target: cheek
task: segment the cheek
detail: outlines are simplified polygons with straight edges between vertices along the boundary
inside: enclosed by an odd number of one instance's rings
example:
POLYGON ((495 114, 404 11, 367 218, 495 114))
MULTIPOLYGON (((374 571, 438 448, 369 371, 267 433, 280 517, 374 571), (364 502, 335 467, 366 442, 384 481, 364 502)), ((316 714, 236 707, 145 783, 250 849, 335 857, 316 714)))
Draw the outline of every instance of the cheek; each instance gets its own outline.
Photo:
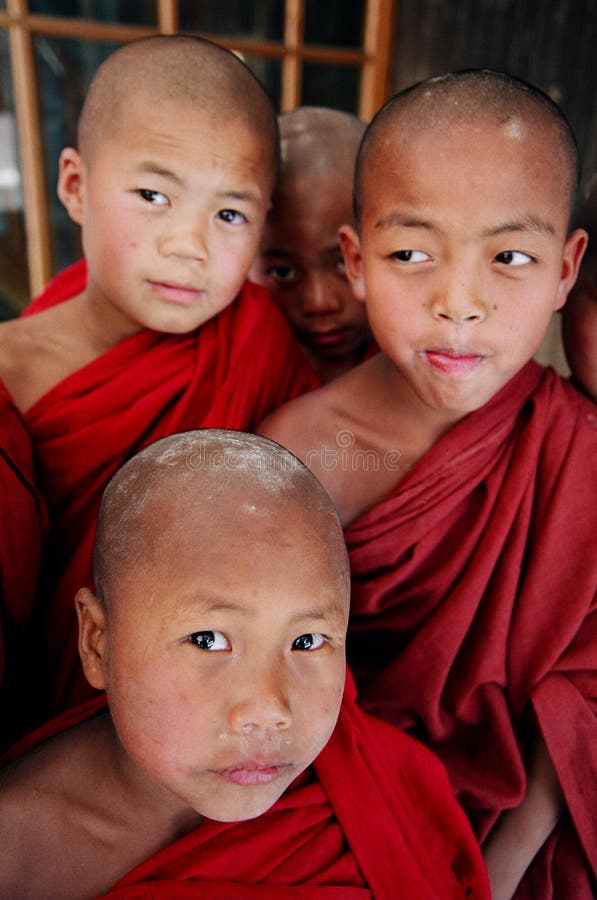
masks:
POLYGON ((334 729, 338 716, 343 694, 345 681, 345 665, 343 660, 333 660, 325 673, 321 673, 319 678, 305 678, 295 695, 293 705, 294 711, 299 710, 299 715, 292 716, 295 734, 304 736, 306 749, 313 760, 325 745, 334 729))
POLYGON ((146 757, 152 759, 169 758, 182 748, 187 740, 193 740, 202 723, 209 720, 208 710, 198 710, 198 705, 184 686, 184 680, 176 677, 176 670, 167 659, 162 666, 153 653, 150 660, 125 652, 118 657, 112 656, 108 668, 106 689, 113 719, 121 741, 134 758, 146 757))

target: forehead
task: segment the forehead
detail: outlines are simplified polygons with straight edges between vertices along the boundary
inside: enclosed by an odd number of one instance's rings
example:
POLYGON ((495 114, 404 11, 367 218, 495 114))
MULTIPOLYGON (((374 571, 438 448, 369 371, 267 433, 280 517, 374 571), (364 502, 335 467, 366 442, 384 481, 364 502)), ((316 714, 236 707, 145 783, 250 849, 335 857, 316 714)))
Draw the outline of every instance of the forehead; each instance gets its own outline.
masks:
POLYGON ((122 564, 111 574, 121 589, 126 588, 126 599, 146 598, 148 588, 161 601, 152 608, 161 615, 175 607, 179 596, 204 596, 205 591, 217 596, 252 597, 254 608, 275 601, 280 611, 323 596, 347 607, 348 597, 345 557, 341 534, 329 511, 323 513, 293 502, 285 502, 284 497, 271 499, 249 489, 235 496, 214 494, 210 499, 193 496, 166 496, 146 507, 131 542, 131 553, 126 552, 122 564))
POLYGON ((221 116, 188 103, 171 100, 167 103, 153 102, 142 94, 123 104, 119 114, 98 149, 110 153, 119 153, 132 157, 145 157, 151 152, 176 160, 192 161, 194 165, 212 165, 218 160, 225 161, 228 166, 241 167, 251 173, 256 179, 270 182, 273 176, 274 162, 270 142, 254 129, 249 128, 244 121, 231 115, 221 116))
POLYGON ((352 222, 352 184, 349 176, 345 179, 330 173, 325 175, 311 172, 287 176, 274 195, 273 207, 268 217, 266 229, 266 237, 275 238, 289 244, 299 244, 304 241, 321 245, 321 249, 337 242, 337 233, 339 226, 352 222))
POLYGON ((565 159, 561 144, 550 128, 541 122, 513 116, 506 122, 484 117, 447 120, 416 129, 410 117, 397 117, 376 135, 367 153, 362 170, 362 197, 364 218, 368 211, 377 217, 381 209, 400 203, 418 207, 440 203, 456 217, 466 205, 484 206, 488 218, 514 214, 539 215, 540 211, 549 216, 558 232, 566 229, 569 212, 569 189, 564 178, 556 176, 564 171, 565 159))

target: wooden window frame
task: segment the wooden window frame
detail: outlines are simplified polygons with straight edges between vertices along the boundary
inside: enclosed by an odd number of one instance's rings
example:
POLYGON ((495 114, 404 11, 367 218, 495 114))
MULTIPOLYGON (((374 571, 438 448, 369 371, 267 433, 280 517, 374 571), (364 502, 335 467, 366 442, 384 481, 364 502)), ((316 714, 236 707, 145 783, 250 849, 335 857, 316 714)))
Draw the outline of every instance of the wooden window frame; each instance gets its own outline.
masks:
MULTIPOLYGON (((143 36, 160 33, 171 34, 179 29, 178 0, 157 0, 157 27, 146 27, 29 13, 27 0, 6 0, 6 11, 0 11, 0 29, 8 32, 9 48, 23 190, 26 241, 31 295, 40 293, 52 276, 48 209, 45 185, 38 91, 36 81, 33 45, 33 36, 39 34, 85 40, 121 43, 143 36)), ((361 69, 358 115, 368 121, 386 99, 390 81, 391 54, 394 30, 396 0, 366 0, 362 48, 353 49, 315 46, 304 44, 305 0, 285 0, 283 38, 281 42, 234 38, 216 34, 200 33, 228 48, 244 54, 281 61, 281 111, 291 110, 300 104, 303 63, 308 62, 353 66, 361 69)))

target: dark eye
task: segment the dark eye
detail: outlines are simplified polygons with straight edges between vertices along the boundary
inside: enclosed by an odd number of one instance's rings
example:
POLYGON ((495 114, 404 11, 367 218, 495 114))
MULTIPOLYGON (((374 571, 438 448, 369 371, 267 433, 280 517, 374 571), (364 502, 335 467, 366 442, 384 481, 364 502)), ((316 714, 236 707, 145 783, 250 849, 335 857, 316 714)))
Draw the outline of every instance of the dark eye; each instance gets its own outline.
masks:
POLYGON ((266 276, 281 283, 289 283, 296 280, 297 274, 296 269, 288 265, 279 265, 277 266, 272 266, 267 268, 265 272, 266 276))
POLYGON ((415 263, 423 262, 432 258, 429 255, 423 251, 417 250, 401 250, 393 253, 392 256, 400 262, 415 263))
POLYGON ((225 222, 231 224, 239 224, 246 223, 247 219, 245 215, 235 210, 229 209, 223 209, 218 212, 218 217, 225 222))
POLYGON ((166 205, 168 201, 166 196, 160 192, 148 189, 140 189, 139 192, 140 195, 144 200, 153 205, 166 205))
POLYGON ((505 251, 496 255, 495 260, 498 262, 508 266, 521 266, 534 261, 532 257, 525 253, 520 251, 505 251))
POLYGON ((190 634, 188 640, 201 650, 214 651, 230 650, 230 645, 228 640, 222 632, 216 631, 201 631, 190 634))
POLYGON ((325 636, 319 633, 306 633, 296 638, 292 644, 292 650, 306 651, 319 649, 324 644, 326 639, 325 636))

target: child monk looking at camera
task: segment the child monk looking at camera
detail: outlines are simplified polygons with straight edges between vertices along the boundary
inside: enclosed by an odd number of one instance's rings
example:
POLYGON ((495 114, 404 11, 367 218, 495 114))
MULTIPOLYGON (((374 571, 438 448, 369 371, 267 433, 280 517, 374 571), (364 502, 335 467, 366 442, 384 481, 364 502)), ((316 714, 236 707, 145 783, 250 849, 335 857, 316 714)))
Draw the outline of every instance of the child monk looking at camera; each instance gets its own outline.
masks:
POLYGON ((90 581, 91 547, 101 491, 115 470, 139 448, 166 434, 202 426, 251 429, 264 414, 314 382, 281 314, 263 290, 244 281, 257 250, 273 186, 278 150, 277 120, 271 103, 251 71, 233 54, 203 39, 180 35, 145 38, 121 47, 101 65, 93 80, 80 117, 77 146, 62 150, 57 191, 71 218, 81 226, 85 261, 64 272, 30 310, 38 313, 0 326, 0 376, 29 427, 34 447, 39 487, 48 505, 51 527, 38 606, 38 719, 89 694, 78 665, 72 596, 77 588, 90 581))
POLYGON ((332 503, 314 476, 288 452, 265 439, 236 432, 208 431, 166 437, 142 451, 116 474, 105 492, 99 518, 94 558, 95 593, 84 587, 76 594, 81 659, 87 678, 107 695, 68 713, 26 742, 37 747, 3 771, 0 796, 0 898, 183 897, 375 900, 489 897, 479 848, 438 759, 411 738, 356 708, 350 679, 345 686, 344 644, 349 602, 349 573, 341 526, 332 503))
POLYGON ((331 493, 344 524, 353 581, 347 651, 363 706, 417 735, 440 756, 483 844, 494 898, 592 899, 597 873, 597 694, 596 419, 594 406, 551 370, 531 362, 551 318, 573 286, 587 240, 584 230, 569 230, 579 173, 576 144, 563 114, 551 100, 532 87, 500 73, 472 71, 432 79, 392 98, 369 125, 360 149, 355 178, 356 224, 340 233, 348 274, 356 294, 366 305, 373 334, 382 352, 336 381, 274 413, 262 429, 306 461, 331 493))
POLYGON ((365 307, 354 296, 345 272, 338 232, 342 225, 353 222, 352 201, 352 183, 355 159, 365 124, 353 115, 333 109, 317 107, 302 107, 279 116, 281 164, 271 209, 268 214, 259 256, 251 270, 250 277, 270 288, 274 299, 286 316, 297 340, 302 346, 312 366, 324 383, 350 369, 374 350, 365 307))

